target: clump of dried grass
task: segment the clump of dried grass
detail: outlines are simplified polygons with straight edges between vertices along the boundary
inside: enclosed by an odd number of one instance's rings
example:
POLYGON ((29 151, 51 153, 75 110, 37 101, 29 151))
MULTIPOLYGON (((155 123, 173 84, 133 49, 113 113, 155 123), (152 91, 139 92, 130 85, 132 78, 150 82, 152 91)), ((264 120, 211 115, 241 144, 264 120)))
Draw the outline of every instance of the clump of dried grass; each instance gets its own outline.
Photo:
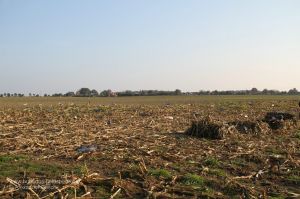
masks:
POLYGON ((258 134, 262 132, 262 129, 259 123, 260 122, 254 121, 233 121, 235 122, 230 122, 227 124, 232 125, 233 125, 238 132, 243 133, 258 134))
POLYGON ((207 119, 197 121, 193 121, 191 127, 188 129, 187 129, 185 133, 190 136, 193 136, 201 138, 214 139, 222 139, 224 136, 225 128, 221 125, 216 123, 207 118, 207 119))
POLYGON ((285 123, 290 122, 295 123, 296 125, 296 120, 294 115, 289 113, 277 112, 268 112, 265 116, 263 120, 263 121, 267 123, 272 130, 276 130, 281 129, 285 127, 285 123))

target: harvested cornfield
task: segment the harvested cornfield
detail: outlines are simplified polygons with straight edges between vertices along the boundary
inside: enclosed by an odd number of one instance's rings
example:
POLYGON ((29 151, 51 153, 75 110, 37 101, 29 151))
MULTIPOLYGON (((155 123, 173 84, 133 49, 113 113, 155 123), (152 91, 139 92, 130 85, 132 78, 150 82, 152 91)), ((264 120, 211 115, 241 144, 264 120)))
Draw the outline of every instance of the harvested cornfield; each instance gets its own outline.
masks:
POLYGON ((181 97, 109 98, 0 98, 0 198, 141 198, 178 198, 299 198, 300 146, 300 129, 296 124, 272 131, 266 122, 260 122, 268 112, 281 112, 298 115, 298 98, 280 98, 276 96, 269 96, 262 98, 255 96, 230 96, 223 97, 209 96, 197 97, 179 96, 181 97))

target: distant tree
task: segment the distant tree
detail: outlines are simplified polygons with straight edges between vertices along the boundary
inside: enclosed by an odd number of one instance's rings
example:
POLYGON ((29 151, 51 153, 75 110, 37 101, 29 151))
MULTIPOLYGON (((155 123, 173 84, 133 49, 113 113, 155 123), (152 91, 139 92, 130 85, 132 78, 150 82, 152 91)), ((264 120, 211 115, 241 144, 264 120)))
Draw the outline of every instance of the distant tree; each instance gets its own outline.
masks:
POLYGON ((149 96, 155 95, 155 91, 153 90, 148 90, 147 93, 147 95, 151 95, 149 96))
POLYGON ((105 97, 113 97, 117 96, 117 94, 113 92, 111 91, 113 90, 107 89, 109 90, 105 90, 100 93, 100 96, 105 97))
POLYGON ((32 93, 29 93, 29 97, 33 96, 32 95, 32 93))
POLYGON ((250 94, 256 95, 254 94, 259 94, 259 90, 257 88, 253 88, 250 90, 250 94))
POLYGON ((135 92, 130 90, 126 90, 126 91, 117 92, 118 96, 136 96, 134 95, 139 96, 140 94, 141 93, 137 91, 135 92))
POLYGON ((265 95, 269 94, 269 93, 268 89, 263 89, 263 91, 261 93, 265 95))
POLYGON ((110 90, 105 90, 101 92, 100 95, 100 96, 104 97, 108 97, 110 92, 112 91, 110 90))
POLYGON ((280 91, 276 90, 271 90, 268 92, 272 95, 276 95, 280 94, 280 91))
POLYGON ((210 91, 201 90, 196 94, 201 95, 210 95, 210 91))
POLYGON ((218 95, 220 93, 216 90, 215 90, 210 93, 213 95, 218 95))
POLYGON ((3 94, 0 94, 0 97, 3 97, 3 94))
POLYGON ((12 95, 9 93, 7 93, 6 96, 9 97, 12 95))
POLYGON ((182 93, 183 92, 179 89, 177 89, 174 91, 175 95, 181 95, 182 93))
POLYGON ((61 93, 56 93, 51 95, 53 96, 51 97, 62 97, 64 95, 61 93))
POLYGON ((289 96, 290 95, 293 95, 298 94, 298 90, 295 88, 291 89, 288 91, 289 96))
POLYGON ((140 90, 139 93, 140 96, 145 96, 147 94, 144 90, 140 90))
POLYGON ((91 96, 95 97, 99 95, 99 94, 94 88, 91 92, 91 96))
POLYGON ((73 92, 68 92, 65 94, 65 96, 70 97, 76 96, 75 95, 75 93, 73 92))
POLYGON ((91 96, 91 90, 88 88, 83 88, 79 89, 76 93, 76 96, 87 97, 91 96))
POLYGON ((123 92, 123 95, 126 96, 134 96, 135 95, 134 91, 129 90, 125 90, 127 91, 123 92))

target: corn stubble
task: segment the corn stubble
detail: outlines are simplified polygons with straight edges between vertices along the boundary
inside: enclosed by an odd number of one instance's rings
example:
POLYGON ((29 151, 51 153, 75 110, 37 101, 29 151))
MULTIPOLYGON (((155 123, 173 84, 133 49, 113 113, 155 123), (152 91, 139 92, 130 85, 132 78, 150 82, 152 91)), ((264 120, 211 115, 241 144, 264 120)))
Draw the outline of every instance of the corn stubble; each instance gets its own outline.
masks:
POLYGON ((25 103, 19 106, 0 104, 0 198, 158 198, 287 198, 299 198, 300 146, 298 119, 280 112, 296 115, 295 100, 263 100, 251 101, 247 99, 236 101, 217 100, 202 101, 193 104, 185 103, 169 103, 169 99, 162 98, 169 104, 160 103, 150 104, 136 104, 132 102, 136 98, 131 98, 130 103, 101 105, 89 103, 80 98, 80 104, 73 98, 63 99, 64 103, 48 104, 38 102, 36 106, 25 103), (268 124, 269 120, 280 122, 283 126, 275 129, 268 124), (37 179, 42 180, 58 180, 37 186, 33 182, 37 179))

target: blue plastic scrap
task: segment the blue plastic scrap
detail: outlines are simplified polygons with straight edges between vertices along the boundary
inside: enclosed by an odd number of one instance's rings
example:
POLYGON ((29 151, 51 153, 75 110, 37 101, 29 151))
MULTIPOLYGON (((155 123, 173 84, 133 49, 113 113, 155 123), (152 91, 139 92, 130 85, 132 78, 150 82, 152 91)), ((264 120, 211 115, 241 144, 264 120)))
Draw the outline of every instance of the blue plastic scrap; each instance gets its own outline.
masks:
POLYGON ((83 145, 79 147, 75 150, 79 153, 84 153, 95 152, 97 150, 97 146, 95 145, 83 145))

